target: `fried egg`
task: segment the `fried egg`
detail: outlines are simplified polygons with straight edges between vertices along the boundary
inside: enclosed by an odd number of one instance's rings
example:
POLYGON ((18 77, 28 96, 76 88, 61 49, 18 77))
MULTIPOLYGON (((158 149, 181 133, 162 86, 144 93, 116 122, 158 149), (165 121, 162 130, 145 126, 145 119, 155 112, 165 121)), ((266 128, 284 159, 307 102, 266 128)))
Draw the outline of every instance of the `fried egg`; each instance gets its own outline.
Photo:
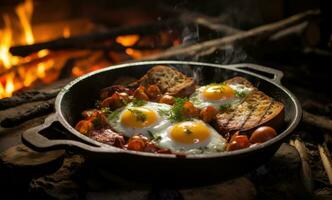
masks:
POLYGON ((229 84, 220 83, 218 84, 214 83, 197 88, 195 92, 191 95, 190 100, 195 106, 196 107, 201 108, 201 109, 208 106, 212 106, 216 108, 216 109, 220 109, 221 106, 230 105, 236 105, 240 103, 244 97, 248 95, 252 90, 252 88, 249 88, 244 85, 240 84, 229 84))
POLYGON ((167 111, 171 109, 170 105, 166 104, 151 102, 147 102, 141 106, 135 106, 131 103, 124 107, 120 108, 113 112, 113 117, 109 117, 109 122, 113 129, 118 132, 123 134, 129 138, 135 134, 141 134, 151 139, 151 132, 159 132, 162 130, 167 128, 172 123, 168 119, 166 110, 167 111))
POLYGON ((180 152, 192 154, 215 152, 220 152, 224 151, 225 147, 226 140, 214 130, 211 126, 200 120, 195 119, 191 121, 184 121, 175 123, 159 134, 154 141, 158 147, 170 149, 173 152, 180 152))

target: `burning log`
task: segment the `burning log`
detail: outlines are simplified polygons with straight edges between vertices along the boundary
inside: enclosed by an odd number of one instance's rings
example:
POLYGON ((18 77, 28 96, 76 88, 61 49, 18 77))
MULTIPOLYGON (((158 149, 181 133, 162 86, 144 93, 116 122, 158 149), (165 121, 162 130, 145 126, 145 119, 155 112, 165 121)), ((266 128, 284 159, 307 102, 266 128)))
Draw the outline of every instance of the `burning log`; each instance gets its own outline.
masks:
POLYGON ((12 117, 8 117, 4 119, 0 122, 0 125, 5 128, 9 128, 12 127, 17 126, 31 119, 45 115, 50 113, 54 111, 54 103, 55 99, 51 99, 41 103, 37 106, 35 106, 29 110, 23 113, 19 113, 16 115, 12 117))
POLYGON ((298 14, 277 22, 261 26, 242 32, 232 35, 221 38, 211 40, 197 44, 192 45, 173 48, 167 50, 162 53, 155 55, 150 56, 140 59, 143 60, 151 60, 164 59, 177 56, 189 56, 198 55, 203 56, 212 52, 216 50, 225 48, 226 46, 233 45, 237 45, 246 46, 264 41, 277 32, 297 24, 304 22, 304 21, 314 19, 320 15, 320 12, 315 10, 311 10, 306 12, 298 14))
MULTIPOLYGON (((107 32, 90 34, 71 37, 69 38, 62 38, 46 42, 31 44, 33 45, 27 45, 12 47, 11 46, 10 51, 13 55, 26 56, 43 49, 58 50, 69 49, 96 48, 100 49, 101 48, 105 48, 105 46, 99 47, 101 46, 87 46, 87 44, 111 39, 117 36, 124 35, 137 34, 142 35, 159 33, 162 29, 168 29, 171 25, 171 27, 175 27, 179 26, 178 20, 169 20, 162 23, 153 23, 141 25, 133 26, 126 26, 114 29, 107 32)), ((110 47, 113 50, 118 50, 122 51, 125 49, 120 45, 115 44, 110 47)))

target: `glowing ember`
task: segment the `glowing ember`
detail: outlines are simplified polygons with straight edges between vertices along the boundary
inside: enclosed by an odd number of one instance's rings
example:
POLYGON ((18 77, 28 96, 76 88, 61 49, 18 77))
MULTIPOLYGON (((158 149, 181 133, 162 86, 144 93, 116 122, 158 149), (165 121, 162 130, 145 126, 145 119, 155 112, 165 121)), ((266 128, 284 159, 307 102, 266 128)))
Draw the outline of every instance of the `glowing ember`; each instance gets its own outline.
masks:
POLYGON ((68 26, 66 26, 63 31, 63 37, 65 38, 69 38, 71 34, 70 29, 68 26))
POLYGON ((127 47, 129 46, 133 46, 139 39, 140 38, 139 35, 122 35, 124 36, 119 36, 116 38, 116 42, 122 45, 123 46, 127 47))
POLYGON ((141 52, 133 49, 131 48, 127 48, 125 51, 127 54, 136 59, 143 57, 142 56, 141 52))
POLYGON ((38 51, 37 53, 38 57, 41 57, 39 58, 44 57, 49 54, 49 50, 45 49, 38 51))

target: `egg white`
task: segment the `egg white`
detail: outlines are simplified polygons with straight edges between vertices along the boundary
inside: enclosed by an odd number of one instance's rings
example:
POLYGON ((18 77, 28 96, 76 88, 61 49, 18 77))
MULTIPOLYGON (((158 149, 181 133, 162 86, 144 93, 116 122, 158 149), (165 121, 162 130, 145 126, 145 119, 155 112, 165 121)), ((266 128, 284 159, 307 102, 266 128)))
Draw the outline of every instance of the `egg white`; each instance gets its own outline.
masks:
POLYGON ((219 110, 220 106, 228 105, 231 106, 235 106, 241 103, 241 102, 244 98, 246 96, 252 91, 252 88, 249 88, 244 85, 240 84, 229 84, 228 86, 232 88, 235 92, 239 94, 243 94, 243 96, 242 97, 235 95, 234 97, 230 98, 221 99, 215 100, 209 100, 207 99, 202 95, 204 90, 210 86, 212 85, 208 85, 202 86, 198 88, 197 88, 195 92, 191 95, 190 100, 194 105, 196 107, 201 109, 206 107, 208 106, 212 106, 217 109, 219 110))
POLYGON ((203 141, 193 144, 184 144, 173 141, 170 135, 170 132, 173 127, 174 124, 170 126, 166 129, 159 133, 157 139, 154 140, 155 144, 160 147, 169 149, 173 152, 180 153, 180 152, 188 154, 194 154, 207 153, 220 152, 224 151, 226 142, 226 140, 213 128, 211 126, 200 120, 195 119, 192 121, 196 122, 200 122, 203 123, 208 127, 210 134, 209 138, 203 141))
POLYGON ((159 132, 165 129, 170 126, 171 122, 168 119, 167 112, 164 112, 171 109, 171 106, 167 104, 158 103, 152 102, 148 102, 144 105, 139 107, 141 107, 146 108, 152 110, 157 116, 157 121, 154 123, 146 127, 142 128, 135 128, 124 126, 121 122, 121 117, 123 113, 129 109, 134 108, 136 107, 131 103, 124 107, 120 108, 115 111, 113 111, 117 113, 115 117, 109 119, 109 123, 115 131, 116 131, 123 134, 128 137, 130 137, 136 134, 141 134, 151 139, 152 137, 151 133, 159 132))

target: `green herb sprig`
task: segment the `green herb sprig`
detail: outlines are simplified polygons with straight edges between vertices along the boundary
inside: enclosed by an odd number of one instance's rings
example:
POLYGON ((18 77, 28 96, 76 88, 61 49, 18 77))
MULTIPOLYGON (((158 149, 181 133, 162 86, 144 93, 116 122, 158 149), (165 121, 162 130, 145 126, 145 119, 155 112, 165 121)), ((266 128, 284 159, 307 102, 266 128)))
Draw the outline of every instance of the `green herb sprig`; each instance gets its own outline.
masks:
POLYGON ((112 121, 118 117, 120 112, 119 110, 114 110, 116 111, 112 111, 108 113, 108 120, 111 121, 112 121))
POLYGON ((232 105, 228 103, 228 104, 221 105, 219 106, 219 110, 222 111, 228 110, 231 106, 232 105))
POLYGON ((188 120, 188 118, 184 115, 183 114, 184 105, 187 100, 188 102, 188 98, 175 98, 175 102, 172 107, 171 110, 169 119, 173 121, 181 121, 188 120))
POLYGON ((238 97, 243 98, 247 95, 246 94, 244 91, 235 91, 235 95, 238 97))
POLYGON ((135 107, 139 107, 145 105, 147 102, 146 101, 135 98, 132 100, 133 107, 134 106, 135 107))
POLYGON ((142 111, 135 109, 128 109, 129 111, 133 113, 137 121, 141 121, 142 122, 146 121, 147 117, 142 111))

